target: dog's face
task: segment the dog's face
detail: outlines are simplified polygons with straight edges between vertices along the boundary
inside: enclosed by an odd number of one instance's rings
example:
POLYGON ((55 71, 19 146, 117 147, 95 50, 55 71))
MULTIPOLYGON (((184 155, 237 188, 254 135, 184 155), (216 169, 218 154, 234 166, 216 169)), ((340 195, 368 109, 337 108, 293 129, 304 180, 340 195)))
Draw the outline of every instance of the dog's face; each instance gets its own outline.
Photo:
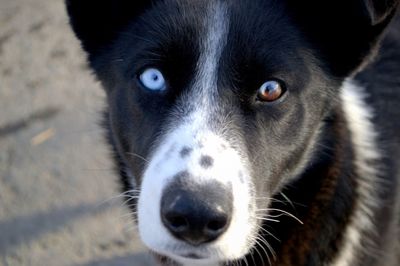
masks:
POLYGON ((269 10, 261 2, 235 5, 214 1, 173 1, 157 5, 147 13, 134 25, 138 30, 121 38, 114 58, 124 60, 116 64, 115 84, 109 91, 111 125, 140 195, 137 211, 139 233, 145 244, 153 250, 179 261, 193 260, 207 264, 221 260, 234 260, 243 257, 255 243, 257 232, 269 202, 280 187, 301 172, 311 151, 311 143, 316 141, 321 121, 329 105, 331 85, 321 79, 311 52, 301 39, 299 32, 285 16, 280 6, 269 10), (257 9, 266 10, 261 17, 257 9), (147 158, 145 162, 137 156, 147 158))
MULTIPOLYGON (((246 255, 258 240, 257 235, 263 220, 268 219, 268 208, 274 195, 303 172, 314 153, 326 118, 335 104, 341 83, 360 63, 370 48, 337 40, 339 48, 348 47, 339 57, 336 50, 323 44, 336 39, 350 36, 352 28, 343 30, 340 23, 332 33, 319 35, 321 28, 334 29, 330 22, 312 27, 308 7, 287 1, 208 1, 172 0, 168 1, 140 1, 136 5, 117 1, 110 10, 121 10, 121 17, 111 16, 102 33, 88 33, 94 23, 73 17, 82 12, 72 0, 68 2, 73 25, 90 56, 90 61, 106 88, 109 106, 108 113, 112 139, 125 172, 129 175, 128 185, 134 197, 140 191, 135 210, 141 239, 151 250, 185 264, 193 265, 200 264, 209 265, 220 262, 237 260, 246 255), (128 17, 130 7, 134 16, 128 17)), ((101 1, 102 13, 107 11, 107 1, 101 1)), ((372 38, 376 36, 364 36, 361 29, 362 38, 372 38)))

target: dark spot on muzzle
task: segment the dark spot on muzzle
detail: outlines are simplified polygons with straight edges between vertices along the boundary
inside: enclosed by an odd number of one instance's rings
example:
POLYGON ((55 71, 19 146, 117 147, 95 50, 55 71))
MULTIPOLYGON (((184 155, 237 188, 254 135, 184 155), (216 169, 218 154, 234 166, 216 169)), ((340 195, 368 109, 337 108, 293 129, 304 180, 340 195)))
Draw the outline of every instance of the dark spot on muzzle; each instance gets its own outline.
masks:
POLYGON ((189 156, 192 151, 192 148, 188 147, 183 147, 181 151, 180 150, 180 154, 181 158, 185 158, 185 157, 189 156))
POLYGON ((214 160, 211 156, 205 155, 204 155, 200 158, 200 162, 199 162, 202 167, 207 169, 208 168, 212 167, 214 162, 214 160))

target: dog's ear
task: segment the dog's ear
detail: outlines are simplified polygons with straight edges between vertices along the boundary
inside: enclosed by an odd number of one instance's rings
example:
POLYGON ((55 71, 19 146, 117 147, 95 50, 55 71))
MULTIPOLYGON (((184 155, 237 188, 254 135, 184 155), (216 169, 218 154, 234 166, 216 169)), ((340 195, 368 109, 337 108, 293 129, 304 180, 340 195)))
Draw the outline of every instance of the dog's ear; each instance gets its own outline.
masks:
POLYGON ((376 25, 382 23, 392 14, 399 2, 398 0, 365 0, 366 2, 366 8, 369 15, 370 19, 372 25, 376 25))
POLYGON ((133 20, 151 6, 153 0, 65 0, 67 10, 73 30, 82 43, 83 47, 90 55, 94 55, 107 45, 133 20))
POLYGON ((350 75, 362 66, 377 45, 384 30, 395 14, 400 0, 305 0, 301 1, 295 0, 288 0, 289 6, 295 19, 314 48, 321 52, 333 73, 340 77, 345 77, 350 75))

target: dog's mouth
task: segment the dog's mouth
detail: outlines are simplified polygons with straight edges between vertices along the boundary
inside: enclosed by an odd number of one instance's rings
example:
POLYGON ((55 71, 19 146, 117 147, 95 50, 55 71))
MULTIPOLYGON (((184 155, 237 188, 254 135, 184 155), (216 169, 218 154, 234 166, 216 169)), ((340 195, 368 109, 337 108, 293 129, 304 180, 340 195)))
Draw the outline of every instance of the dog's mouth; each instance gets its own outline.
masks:
POLYGON ((176 253, 178 257, 182 257, 181 258, 186 260, 201 261, 206 261, 211 259, 211 257, 209 255, 201 253, 202 252, 194 251, 190 251, 188 252, 178 252, 176 253))
POLYGON ((171 258, 173 258, 177 261, 182 261, 189 265, 195 264, 199 265, 200 264, 209 265, 211 260, 210 256, 197 252, 192 251, 186 252, 184 252, 180 251, 182 252, 171 253, 167 256, 156 253, 153 253, 153 254, 158 262, 159 261, 162 265, 167 264, 166 262, 170 261, 171 258), (171 256, 171 254, 176 254, 171 256))
POLYGON ((204 256, 197 253, 189 252, 191 253, 183 253, 179 255, 181 257, 186 259, 197 260, 207 259, 207 257, 204 257, 204 256))
POLYGON ((153 253, 159 261, 169 261, 171 260, 182 263, 184 265, 211 265, 218 264, 218 259, 212 255, 218 252, 216 250, 205 247, 195 247, 189 246, 185 245, 178 248, 177 246, 166 248, 163 252, 159 253, 159 252, 152 250, 153 253))
POLYGON ((186 254, 185 254, 180 255, 184 258, 190 259, 197 260, 205 259, 205 257, 203 257, 203 256, 196 253, 188 253, 186 254))

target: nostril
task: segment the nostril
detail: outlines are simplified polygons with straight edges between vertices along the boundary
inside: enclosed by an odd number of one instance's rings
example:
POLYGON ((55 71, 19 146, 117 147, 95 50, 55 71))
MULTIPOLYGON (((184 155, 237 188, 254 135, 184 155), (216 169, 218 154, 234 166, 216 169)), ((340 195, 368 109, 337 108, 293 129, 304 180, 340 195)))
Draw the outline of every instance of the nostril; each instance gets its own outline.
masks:
POLYGON ((168 224, 168 227, 174 231, 175 232, 181 232, 187 230, 189 226, 189 223, 185 217, 181 215, 172 213, 166 215, 166 219, 168 224))
POLYGON ((219 218, 209 221, 207 225, 206 224, 206 229, 211 232, 217 232, 223 229, 224 229, 227 224, 227 219, 226 217, 222 217, 220 218, 219 218))

